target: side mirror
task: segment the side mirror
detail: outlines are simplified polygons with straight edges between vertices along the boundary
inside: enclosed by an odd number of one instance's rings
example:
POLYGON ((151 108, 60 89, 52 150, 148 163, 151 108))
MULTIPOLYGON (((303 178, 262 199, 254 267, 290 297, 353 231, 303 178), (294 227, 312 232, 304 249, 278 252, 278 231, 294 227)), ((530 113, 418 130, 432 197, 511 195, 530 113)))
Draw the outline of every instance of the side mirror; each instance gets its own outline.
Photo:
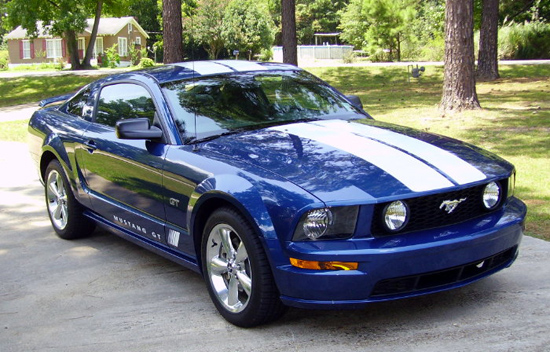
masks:
POLYGON ((150 121, 146 118, 135 118, 131 119, 126 119, 117 121, 115 127, 117 138, 122 139, 127 139, 140 140, 138 139, 151 140, 158 139, 162 138, 163 134, 162 130, 155 126, 150 126, 150 121))
POLYGON ((346 95, 346 97, 350 102, 352 105, 361 110, 363 110, 363 105, 359 97, 355 95, 346 95))

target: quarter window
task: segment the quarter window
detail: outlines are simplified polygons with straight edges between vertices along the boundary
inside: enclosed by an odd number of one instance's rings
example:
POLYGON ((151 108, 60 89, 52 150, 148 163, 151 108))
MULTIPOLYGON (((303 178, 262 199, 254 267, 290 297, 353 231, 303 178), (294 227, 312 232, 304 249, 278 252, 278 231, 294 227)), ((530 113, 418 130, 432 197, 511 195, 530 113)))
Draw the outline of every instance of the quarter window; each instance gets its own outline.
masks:
POLYGON ((90 93, 90 89, 85 89, 74 96, 71 100, 67 102, 66 107, 66 112, 75 116, 80 117, 87 117, 84 115, 89 115, 88 110, 89 112, 90 108, 87 104, 90 93), (87 107, 87 109, 84 108, 87 107))
POLYGON ((97 108, 96 122, 106 125, 114 127, 117 120, 132 118, 141 118, 145 117, 149 119, 151 125, 154 125, 155 107, 153 100, 150 94, 144 87, 134 84, 117 84, 104 87, 101 91, 97 108))

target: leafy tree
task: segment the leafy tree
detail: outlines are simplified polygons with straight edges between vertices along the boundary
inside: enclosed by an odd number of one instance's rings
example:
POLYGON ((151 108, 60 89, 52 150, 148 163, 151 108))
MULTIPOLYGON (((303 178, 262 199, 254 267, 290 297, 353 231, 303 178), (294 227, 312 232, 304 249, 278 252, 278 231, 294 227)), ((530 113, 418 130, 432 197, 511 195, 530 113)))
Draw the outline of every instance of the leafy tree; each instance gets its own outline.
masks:
POLYGON ((363 0, 352 0, 345 9, 341 11, 341 22, 338 28, 341 32, 341 39, 357 48, 364 48, 368 45, 365 39, 365 34, 369 26, 369 21, 366 17, 363 11, 363 0))
POLYGON ((314 44, 314 34, 321 32, 336 32, 340 23, 340 11, 348 5, 349 0, 298 0, 296 3, 296 15, 297 39, 300 44, 314 44))
POLYGON ((207 52, 210 59, 217 59, 225 46, 224 29, 224 18, 225 12, 230 0, 200 0, 195 13, 192 19, 192 23, 188 23, 192 28, 194 39, 203 46, 207 52))
POLYGON ((458 111, 476 109, 480 108, 475 86, 475 68, 474 51, 473 28, 473 0, 447 0, 446 5, 445 28, 445 60, 443 91, 442 99, 440 105, 440 109, 444 111, 458 111))
POLYGON ((296 20, 295 11, 295 0, 282 0, 281 3, 282 31, 283 58, 283 62, 295 65, 298 65, 297 50, 296 20))
POLYGON ((362 48, 367 50, 371 55, 378 54, 384 50, 388 50, 391 59, 401 60, 401 43, 410 37, 410 24, 413 20, 415 15, 415 6, 416 0, 352 0, 349 6, 342 14, 342 22, 340 26, 343 32, 341 37, 345 40, 355 45, 360 44, 362 48))
POLYGON ((247 54, 249 59, 252 59, 255 54, 259 54, 262 49, 270 49, 274 40, 275 27, 267 8, 264 3, 259 3, 253 0, 234 0, 230 2, 225 11, 223 25, 224 26, 223 35, 226 40, 226 47, 230 50, 239 50, 240 53, 247 54))
POLYGON ((550 0, 501 0, 500 5, 500 24, 506 24, 512 22, 517 23, 521 23, 534 21, 545 22, 550 22, 550 0))

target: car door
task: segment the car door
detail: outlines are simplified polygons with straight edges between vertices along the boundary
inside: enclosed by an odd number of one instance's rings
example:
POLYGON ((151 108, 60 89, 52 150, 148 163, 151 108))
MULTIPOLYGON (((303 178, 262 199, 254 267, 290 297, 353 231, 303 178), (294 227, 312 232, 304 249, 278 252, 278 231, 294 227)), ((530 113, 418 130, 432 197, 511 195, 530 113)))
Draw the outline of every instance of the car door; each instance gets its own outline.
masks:
POLYGON ((155 103, 149 90, 137 82, 106 85, 99 91, 95 111, 94 121, 84 134, 85 152, 81 154, 85 181, 89 191, 94 211, 109 221, 139 235, 156 241, 165 242, 164 234, 165 214, 163 201, 162 172, 167 145, 157 141, 135 140, 125 140, 117 138, 115 127, 116 122, 123 119, 145 117, 149 119, 151 124, 162 128, 157 116, 155 103))

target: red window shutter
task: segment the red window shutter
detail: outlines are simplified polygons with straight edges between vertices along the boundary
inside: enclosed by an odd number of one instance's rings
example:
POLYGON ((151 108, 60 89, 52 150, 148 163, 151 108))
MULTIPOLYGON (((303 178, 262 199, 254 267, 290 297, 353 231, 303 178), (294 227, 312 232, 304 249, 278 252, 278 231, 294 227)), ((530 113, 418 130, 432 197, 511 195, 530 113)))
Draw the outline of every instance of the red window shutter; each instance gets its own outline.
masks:
POLYGON ((20 57, 20 59, 23 59, 24 55, 23 54, 23 41, 21 40, 19 40, 20 57))
POLYGON ((43 51, 46 52, 47 52, 47 43, 46 39, 43 39, 43 51))
POLYGON ((31 59, 34 59, 35 57, 34 43, 34 39, 32 42, 31 40, 30 47, 30 55, 31 59))
POLYGON ((62 39, 62 57, 66 57, 66 43, 64 39, 62 39))

